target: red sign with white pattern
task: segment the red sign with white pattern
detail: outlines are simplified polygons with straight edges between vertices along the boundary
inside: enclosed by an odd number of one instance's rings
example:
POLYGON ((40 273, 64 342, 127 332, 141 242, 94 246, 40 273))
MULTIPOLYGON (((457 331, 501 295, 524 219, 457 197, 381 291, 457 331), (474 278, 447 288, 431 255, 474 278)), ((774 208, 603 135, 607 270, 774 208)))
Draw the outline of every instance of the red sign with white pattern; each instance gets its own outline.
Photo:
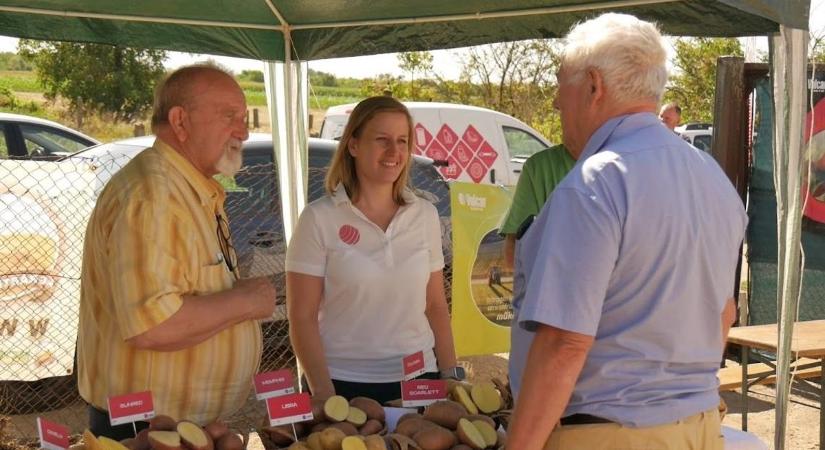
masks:
POLYGON ((425 406, 439 400, 445 399, 447 395, 446 381, 442 380, 413 380, 402 382, 402 407, 412 407, 425 406))
POLYGON ((267 399, 266 402, 270 426, 275 426, 305 421, 313 419, 310 397, 308 393, 296 393, 267 399))
POLYGON ((458 135, 448 125, 444 124, 438 132, 437 137, 437 141, 441 143, 447 150, 451 150, 455 145, 458 141, 458 135))
POLYGON ((459 141, 454 148, 452 154, 463 168, 466 168, 469 163, 473 157, 473 152, 463 141, 459 141))
POLYGON ((449 155, 446 149, 437 141, 432 141, 430 145, 427 149, 425 153, 429 158, 436 160, 446 160, 449 155))
POLYGON ((37 417, 37 424, 40 443, 40 448, 51 450, 66 450, 70 444, 69 439, 70 429, 67 427, 47 420, 40 417, 37 417))
POLYGON ((422 124, 418 123, 414 128, 415 132, 415 146, 419 153, 423 153, 424 151, 429 145, 432 140, 432 135, 422 124))
POLYGON ((295 392, 293 378, 291 372, 285 368, 281 370, 268 372, 257 374, 254 378, 254 384, 257 400, 265 400, 265 399, 295 392))
POLYGON ((424 373, 425 373, 425 364, 423 351, 420 351, 403 358, 402 364, 403 368, 404 380, 411 380, 424 373))
POLYGON ((491 168, 498 156, 498 153, 486 142, 484 142, 479 149, 477 153, 478 158, 487 166, 485 167, 491 168))
POLYGON ((110 397, 108 400, 108 406, 110 418, 110 422, 112 426, 139 421, 144 421, 150 419, 155 416, 152 396, 151 391, 141 392, 110 397))
POLYGON ((466 169, 468 173, 471 178, 475 183, 479 183, 483 179, 486 174, 488 170, 486 166, 477 158, 474 158, 470 163, 466 169))
POLYGON ((449 156, 446 158, 448 165, 439 167, 439 170, 444 178, 448 180, 455 180, 459 178, 464 171, 453 156, 449 156))
POLYGON ((479 132, 471 125, 469 125, 462 135, 463 139, 472 150, 477 150, 484 140, 479 132))

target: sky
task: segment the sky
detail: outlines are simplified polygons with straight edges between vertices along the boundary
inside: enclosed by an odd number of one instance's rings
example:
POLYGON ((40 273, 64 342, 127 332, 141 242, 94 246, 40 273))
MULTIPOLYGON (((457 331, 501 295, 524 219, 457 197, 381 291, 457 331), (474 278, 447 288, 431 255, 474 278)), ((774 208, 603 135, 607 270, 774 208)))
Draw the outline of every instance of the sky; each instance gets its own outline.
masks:
MULTIPOLYGON (((406 75, 398 66, 396 54, 383 54, 367 56, 309 61, 309 69, 330 73, 338 77, 369 78, 385 73, 389 73, 398 76, 406 75)), ((239 73, 243 70, 263 70, 263 62, 255 60, 173 52, 169 52, 169 57, 165 63, 168 68, 173 68, 211 58, 234 72, 239 73)), ((455 80, 460 76, 461 60, 467 49, 433 50, 433 69, 440 77, 455 80)), ((825 0, 811 0, 810 29, 816 31, 825 30, 825 0)), ((11 52, 16 51, 17 39, 0 36, 0 51, 11 52)), ((745 42, 745 47, 752 46, 761 51, 767 51, 767 39, 763 37, 758 37, 745 42)))

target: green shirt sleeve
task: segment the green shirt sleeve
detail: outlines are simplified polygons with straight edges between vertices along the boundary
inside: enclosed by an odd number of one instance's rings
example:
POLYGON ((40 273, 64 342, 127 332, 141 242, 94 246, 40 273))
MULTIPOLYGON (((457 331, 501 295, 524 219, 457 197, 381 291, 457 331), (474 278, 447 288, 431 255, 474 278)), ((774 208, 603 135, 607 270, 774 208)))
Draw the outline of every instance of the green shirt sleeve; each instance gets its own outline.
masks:
POLYGON ((533 155, 525 162, 514 193, 510 209, 499 230, 499 235, 516 234, 519 227, 528 216, 538 214, 555 187, 566 175, 576 162, 569 154, 563 145, 558 145, 533 155))

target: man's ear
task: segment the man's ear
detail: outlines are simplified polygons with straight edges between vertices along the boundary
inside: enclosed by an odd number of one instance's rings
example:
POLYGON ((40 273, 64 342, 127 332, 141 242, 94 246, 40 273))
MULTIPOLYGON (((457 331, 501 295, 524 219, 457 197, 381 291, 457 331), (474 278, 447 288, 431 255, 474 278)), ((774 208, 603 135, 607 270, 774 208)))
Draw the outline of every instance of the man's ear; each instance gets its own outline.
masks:
POLYGON ((186 110, 181 106, 174 106, 169 110, 168 117, 168 121, 173 132, 179 141, 184 142, 188 136, 188 128, 186 124, 188 117, 186 110))
POLYGON ((590 88, 591 102, 599 102, 605 97, 606 93, 604 84, 604 80, 601 73, 598 70, 591 68, 587 70, 588 81, 590 88))
POLYGON ((357 142, 356 143, 356 138, 352 137, 348 142, 348 151, 351 156, 351 157, 355 158, 357 150, 356 146, 357 142))

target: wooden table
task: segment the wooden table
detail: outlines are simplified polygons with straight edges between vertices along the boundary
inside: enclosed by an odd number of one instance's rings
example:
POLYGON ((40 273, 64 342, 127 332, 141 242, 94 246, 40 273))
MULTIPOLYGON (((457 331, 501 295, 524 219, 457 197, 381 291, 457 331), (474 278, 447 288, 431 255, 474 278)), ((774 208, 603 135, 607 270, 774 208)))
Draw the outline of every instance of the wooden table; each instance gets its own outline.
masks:
MULTIPOLYGON (((752 358, 767 364, 775 370, 774 361, 750 350, 757 349, 776 354, 778 345, 779 332, 777 324, 739 327, 731 328, 728 338, 729 343, 742 345, 742 399, 743 403, 742 420, 742 429, 747 431, 748 395, 748 387, 757 383, 759 379, 749 381, 748 374, 748 360, 752 358)), ((821 369, 819 390, 820 394, 820 448, 825 449, 825 401, 825 320, 796 322, 793 331, 791 349, 791 361, 804 357, 819 360, 813 365, 818 365, 821 369)), ((800 365, 796 369, 805 369, 811 365, 800 365)), ((801 379, 797 381, 804 383, 809 383, 801 379)))

